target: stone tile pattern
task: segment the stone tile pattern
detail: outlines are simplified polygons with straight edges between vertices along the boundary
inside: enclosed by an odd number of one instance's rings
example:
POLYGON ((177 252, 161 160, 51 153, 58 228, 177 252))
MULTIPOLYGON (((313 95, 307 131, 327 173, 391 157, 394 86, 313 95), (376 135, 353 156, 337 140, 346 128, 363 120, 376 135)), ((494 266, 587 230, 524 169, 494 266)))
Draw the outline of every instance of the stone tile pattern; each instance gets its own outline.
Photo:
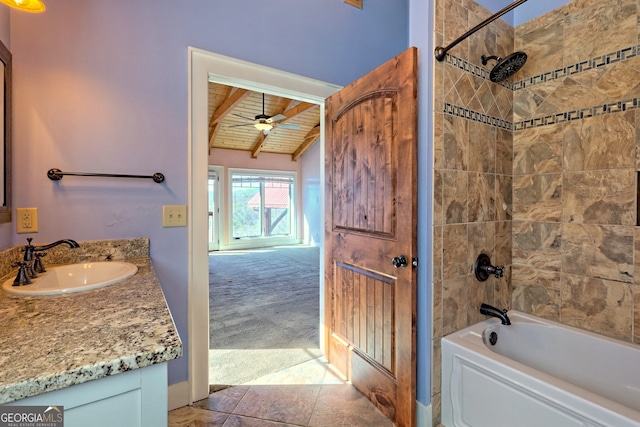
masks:
MULTIPOLYGON (((638 28, 640 5, 637 0, 576 0, 514 28, 498 19, 451 50, 444 62, 435 64, 434 77, 433 326, 431 398, 435 425, 440 421, 440 337, 480 320, 476 308, 480 301, 524 311, 628 341, 640 343, 640 259, 640 236, 636 215, 637 173, 640 169, 640 50, 638 28), (525 66, 513 77, 519 80, 497 84, 489 82, 487 68, 481 65, 480 54, 504 56, 520 49, 530 56, 525 66), (477 252, 486 251, 494 263, 506 265, 505 278, 481 285, 470 273, 477 252)), ((446 45, 490 14, 472 0, 437 0, 434 27, 435 45, 446 45)))
POLYGON ((640 268, 634 264, 640 262, 636 210, 638 158, 638 136, 640 84, 640 63, 637 22, 640 4, 635 0, 577 0, 515 28, 515 49, 527 52, 530 58, 519 74, 524 80, 514 83, 513 118, 513 268, 512 272, 513 308, 620 339, 639 343, 640 308, 637 303, 640 292, 640 268))
POLYGON ((242 427, 289 426, 343 426, 390 427, 394 424, 388 419, 362 394, 330 370, 330 366, 322 357, 279 372, 262 377, 252 382, 213 393, 206 399, 196 402, 192 406, 175 409, 169 412, 169 427, 206 426, 242 427))
MULTIPOLYGON (((443 62, 436 62, 434 73, 434 127, 433 276, 432 386, 431 397, 434 425, 440 425, 440 341, 443 336, 481 320, 479 305, 484 302, 509 308, 510 303, 511 226, 512 214, 512 107, 513 94, 510 81, 499 84, 491 82, 488 77, 492 61, 486 67, 481 64, 481 54, 505 56, 512 52, 514 29, 501 20, 497 20, 450 50, 443 62), (477 281, 472 271, 475 260, 481 252, 488 254, 495 265, 506 265, 505 277, 499 280, 493 277, 485 282, 477 281)), ((435 38, 437 44, 446 45, 492 14, 474 1, 438 0, 436 4, 435 38)))

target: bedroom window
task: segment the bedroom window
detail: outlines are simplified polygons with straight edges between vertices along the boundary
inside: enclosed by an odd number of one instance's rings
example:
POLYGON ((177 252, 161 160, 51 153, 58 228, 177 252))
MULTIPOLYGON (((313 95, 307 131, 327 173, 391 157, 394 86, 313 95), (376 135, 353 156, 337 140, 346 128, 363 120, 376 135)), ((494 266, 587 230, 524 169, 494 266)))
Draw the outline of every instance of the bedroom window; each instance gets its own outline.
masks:
POLYGON ((287 173, 273 173, 249 171, 231 171, 232 225, 232 239, 241 239, 280 236, 292 236, 295 232, 293 224, 295 174, 287 173))

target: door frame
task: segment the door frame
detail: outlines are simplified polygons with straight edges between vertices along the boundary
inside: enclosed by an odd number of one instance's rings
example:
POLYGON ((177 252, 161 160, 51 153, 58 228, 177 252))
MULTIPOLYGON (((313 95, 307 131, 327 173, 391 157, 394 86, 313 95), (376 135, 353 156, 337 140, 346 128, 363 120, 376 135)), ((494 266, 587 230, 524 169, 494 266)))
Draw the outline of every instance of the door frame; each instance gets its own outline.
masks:
MULTIPOLYGON (((209 81, 256 91, 267 92, 279 96, 319 104, 320 108, 321 182, 324 182, 324 100, 339 90, 340 86, 240 60, 189 46, 188 51, 188 224, 188 342, 187 346, 188 362, 188 404, 209 396, 208 374, 209 364, 208 244, 208 199, 207 194, 208 166, 208 85, 209 81)), ((324 349, 324 257, 321 250, 320 261, 320 347, 324 349)), ((324 212, 324 185, 321 189, 321 212, 324 212)), ((322 234, 320 247, 324 247, 324 238, 322 234)))

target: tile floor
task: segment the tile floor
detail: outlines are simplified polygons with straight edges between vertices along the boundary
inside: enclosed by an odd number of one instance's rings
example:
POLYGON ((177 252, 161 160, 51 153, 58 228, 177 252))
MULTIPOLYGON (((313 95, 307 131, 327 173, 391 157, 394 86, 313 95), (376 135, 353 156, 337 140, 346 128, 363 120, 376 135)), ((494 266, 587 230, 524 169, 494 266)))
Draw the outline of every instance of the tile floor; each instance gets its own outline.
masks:
POLYGON ((339 376, 332 372, 330 366, 324 358, 319 358, 258 379, 249 383, 222 390, 212 394, 206 399, 196 402, 191 406, 176 409, 169 412, 169 427, 211 427, 215 426, 236 427, 341 426, 392 427, 393 423, 386 418, 379 410, 351 385, 341 380, 339 376))

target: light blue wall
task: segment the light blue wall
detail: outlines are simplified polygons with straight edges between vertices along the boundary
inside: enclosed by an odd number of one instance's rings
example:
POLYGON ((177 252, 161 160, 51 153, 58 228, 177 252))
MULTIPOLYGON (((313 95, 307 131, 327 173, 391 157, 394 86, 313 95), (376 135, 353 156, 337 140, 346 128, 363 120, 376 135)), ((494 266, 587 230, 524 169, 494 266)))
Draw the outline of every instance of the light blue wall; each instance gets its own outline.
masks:
MULTIPOLYGON (((14 177, 15 207, 39 207, 41 232, 33 236, 38 244, 65 237, 86 240, 149 236, 152 259, 182 339, 187 345, 187 228, 161 228, 161 205, 187 203, 187 153, 188 89, 187 46, 192 46, 344 86, 408 47, 408 0, 367 0, 362 11, 337 0, 191 0, 187 2, 143 0, 133 2, 66 0, 47 2, 47 12, 37 15, 11 11, 11 45, 14 57, 15 128, 14 177), (56 184, 45 177, 46 171, 54 167, 70 171, 147 174, 159 171, 166 175, 166 184, 138 181, 66 177, 56 184)), ((187 353, 183 358, 170 363, 169 378, 171 384, 188 379, 187 353)), ((25 235, 15 235, 11 225, 11 244, 23 244, 25 235)), ((1 227, 0 236, 6 235, 7 226, 1 227)))
POLYGON ((433 22, 434 0, 410 0, 409 31, 410 45, 418 47, 418 243, 418 256, 417 323, 417 399, 424 405, 430 404, 432 315, 432 236, 432 185, 433 163, 432 123, 433 113, 432 91, 433 87, 432 77, 434 43, 432 39, 433 29, 429 24, 433 22))
POLYGON ((189 44, 218 53, 340 85, 346 85, 407 48, 408 39, 406 25, 408 0, 369 0, 362 10, 344 4, 342 0, 216 0, 191 0, 186 24, 189 29, 189 44))

